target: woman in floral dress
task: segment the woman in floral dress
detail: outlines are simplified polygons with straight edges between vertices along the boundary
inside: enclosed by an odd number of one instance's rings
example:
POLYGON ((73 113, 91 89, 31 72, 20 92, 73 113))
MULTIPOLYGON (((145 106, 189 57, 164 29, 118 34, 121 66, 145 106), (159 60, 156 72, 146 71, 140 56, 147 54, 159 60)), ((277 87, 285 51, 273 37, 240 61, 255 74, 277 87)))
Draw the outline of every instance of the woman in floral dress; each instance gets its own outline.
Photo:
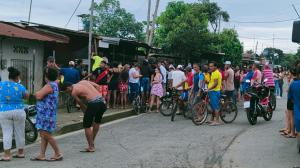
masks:
POLYGON ((151 82, 152 87, 151 90, 151 94, 150 109, 149 107, 150 113, 152 108, 152 107, 154 103, 154 101, 156 98, 157 112, 159 112, 160 100, 160 99, 163 95, 163 90, 162 81, 163 81, 161 73, 159 69, 157 68, 156 67, 155 72, 152 83, 151 82))
POLYGON ((41 140, 40 149, 40 153, 37 157, 30 159, 33 161, 42 161, 46 160, 45 154, 48 143, 50 144, 54 151, 54 155, 47 161, 60 161, 64 158, 63 157, 58 147, 57 143, 52 134, 55 131, 56 127, 56 117, 58 101, 58 92, 59 94, 58 85, 56 81, 58 73, 55 69, 50 68, 46 70, 46 84, 42 89, 37 92, 36 92, 35 96, 38 101, 36 106, 37 108, 36 127, 38 130, 40 134, 41 140))

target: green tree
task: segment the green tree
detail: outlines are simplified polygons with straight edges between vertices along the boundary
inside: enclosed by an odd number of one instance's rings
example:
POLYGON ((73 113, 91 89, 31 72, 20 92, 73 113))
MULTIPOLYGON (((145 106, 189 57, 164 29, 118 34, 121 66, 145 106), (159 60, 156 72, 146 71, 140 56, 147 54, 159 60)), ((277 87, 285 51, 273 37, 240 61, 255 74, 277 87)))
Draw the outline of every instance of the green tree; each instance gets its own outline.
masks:
MULTIPOLYGON (((117 0, 103 0, 100 4, 94 3, 94 17, 93 32, 102 36, 115 37, 130 39, 136 39, 134 40, 144 41, 145 37, 143 30, 144 26, 142 22, 136 21, 134 15, 128 12, 123 8, 120 7, 120 2, 117 0)), ((84 30, 87 31, 89 30, 89 15, 83 15, 82 20, 84 26, 84 30)))
POLYGON ((280 49, 274 48, 268 47, 270 48, 265 48, 262 55, 267 59, 272 61, 273 64, 281 64, 281 62, 282 62, 284 58, 284 54, 282 50, 280 49))
POLYGON ((166 51, 176 55, 180 55, 184 58, 186 58, 194 56, 198 53, 202 53, 209 48, 209 44, 207 41, 209 38, 208 24, 208 20, 206 15, 203 11, 203 6, 196 3, 194 4, 188 4, 181 1, 175 2, 170 2, 167 7, 165 11, 157 18, 158 28, 156 31, 155 42, 156 45, 163 48, 166 51))
POLYGON ((220 40, 219 43, 221 50, 221 51, 225 53, 224 60, 224 61, 227 60, 231 61, 232 63, 236 65, 240 64, 241 60, 242 60, 243 48, 238 38, 238 35, 236 31, 232 29, 224 29, 222 33, 219 36, 220 40))

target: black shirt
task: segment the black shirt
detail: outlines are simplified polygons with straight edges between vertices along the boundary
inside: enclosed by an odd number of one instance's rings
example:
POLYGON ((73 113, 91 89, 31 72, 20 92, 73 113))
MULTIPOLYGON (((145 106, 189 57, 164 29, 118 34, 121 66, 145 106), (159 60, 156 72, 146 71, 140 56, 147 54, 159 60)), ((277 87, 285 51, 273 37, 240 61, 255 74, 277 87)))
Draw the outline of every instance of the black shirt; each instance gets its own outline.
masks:
POLYGON ((140 71, 142 76, 145 77, 149 77, 150 78, 153 72, 151 71, 153 71, 150 66, 151 65, 143 65, 142 64, 141 69, 140 71))
MULTIPOLYGON (((95 82, 96 81, 99 75, 107 69, 99 67, 94 70, 96 71, 93 71, 93 74, 95 78, 95 82)), ((97 84, 102 85, 107 85, 108 76, 108 72, 97 84)))

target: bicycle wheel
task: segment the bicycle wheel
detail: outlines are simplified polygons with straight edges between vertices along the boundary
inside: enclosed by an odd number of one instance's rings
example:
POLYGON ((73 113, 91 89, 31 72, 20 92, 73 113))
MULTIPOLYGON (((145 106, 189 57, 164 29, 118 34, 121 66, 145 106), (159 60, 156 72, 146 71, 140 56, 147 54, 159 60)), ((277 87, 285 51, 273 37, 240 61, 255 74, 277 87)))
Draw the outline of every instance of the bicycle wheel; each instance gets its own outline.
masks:
POLYGON ((168 101, 162 101, 162 104, 161 102, 159 109, 160 107, 160 113, 164 116, 171 116, 172 114, 172 110, 173 106, 172 102, 168 101))
POLYGON ((171 121, 175 121, 174 120, 177 110, 177 106, 179 105, 176 104, 172 106, 172 110, 171 121))
POLYGON ((198 102, 200 103, 196 103, 193 107, 192 110, 193 114, 192 121, 195 125, 201 125, 206 121, 208 114, 207 106, 205 102, 198 102))
POLYGON ((223 104, 221 108, 220 115, 221 120, 225 123, 231 123, 236 119, 238 111, 237 107, 233 102, 229 101, 223 104))

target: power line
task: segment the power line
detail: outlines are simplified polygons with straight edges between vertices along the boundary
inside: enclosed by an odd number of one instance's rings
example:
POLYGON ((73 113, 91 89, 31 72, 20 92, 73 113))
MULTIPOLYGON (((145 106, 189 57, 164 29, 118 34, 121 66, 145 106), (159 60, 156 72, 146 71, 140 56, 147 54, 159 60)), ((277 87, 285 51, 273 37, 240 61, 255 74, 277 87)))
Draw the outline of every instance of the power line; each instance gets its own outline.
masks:
POLYGON ((230 22, 234 23, 247 24, 260 24, 275 23, 286 22, 300 20, 296 18, 297 19, 288 19, 280 20, 266 21, 241 21, 233 20, 228 22, 230 22))
POLYGON ((79 0, 79 1, 74 11, 68 21, 66 25, 65 24, 65 29, 67 27, 71 20, 74 15, 79 7, 82 1, 83 0, 79 0))
POLYGON ((251 39, 264 40, 274 40, 272 39, 277 40, 292 40, 288 38, 261 38, 253 37, 239 36, 239 38, 246 39, 251 39))

